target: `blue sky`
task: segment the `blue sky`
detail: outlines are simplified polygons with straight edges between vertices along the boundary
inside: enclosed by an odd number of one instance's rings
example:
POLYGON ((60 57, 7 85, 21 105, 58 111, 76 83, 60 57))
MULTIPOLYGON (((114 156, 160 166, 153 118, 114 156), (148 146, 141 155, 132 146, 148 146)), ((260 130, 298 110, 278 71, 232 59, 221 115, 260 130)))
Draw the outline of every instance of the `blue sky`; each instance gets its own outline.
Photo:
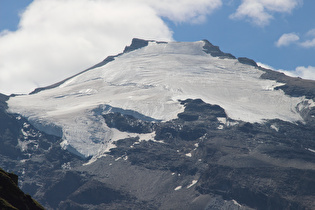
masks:
POLYGON ((218 46, 225 52, 231 53, 237 57, 248 57, 277 70, 281 70, 293 76, 298 76, 309 79, 315 79, 315 1, 311 0, 189 0, 54 0, 0 0, 0 92, 5 94, 16 93, 26 93, 37 87, 51 84, 72 75, 93 65, 109 55, 117 54, 123 50, 124 46, 129 44, 133 37, 148 39, 184 41, 195 41, 206 39, 218 46))

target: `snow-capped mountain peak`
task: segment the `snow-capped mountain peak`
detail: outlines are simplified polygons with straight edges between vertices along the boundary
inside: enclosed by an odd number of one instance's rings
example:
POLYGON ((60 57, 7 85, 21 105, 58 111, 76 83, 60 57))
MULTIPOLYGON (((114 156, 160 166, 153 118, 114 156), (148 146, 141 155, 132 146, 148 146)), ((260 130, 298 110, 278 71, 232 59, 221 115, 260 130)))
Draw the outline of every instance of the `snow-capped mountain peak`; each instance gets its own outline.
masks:
MULTIPOLYGON (((26 117, 33 125, 47 133, 60 136, 64 139, 62 146, 75 154, 86 157, 100 155, 112 147, 112 142, 119 139, 135 136, 148 140, 148 135, 124 132, 108 127, 101 115, 113 112, 128 114, 145 121, 165 121, 173 119, 184 109, 179 100, 192 99, 201 99, 206 103, 219 105, 225 110, 229 119, 261 123, 268 119, 278 119, 291 122, 304 121, 300 111, 315 106, 313 100, 302 97, 291 97, 278 88, 286 84, 272 80, 260 78, 266 72, 251 63, 245 64, 249 59, 236 59, 232 55, 222 52, 206 40, 191 43, 181 42, 159 42, 134 39, 132 45, 125 48, 124 53, 109 57, 102 62, 89 69, 61 82, 46 88, 42 88, 29 95, 11 97, 8 103, 10 112, 18 113, 26 117)), ((150 136, 154 139, 154 133, 150 136)))

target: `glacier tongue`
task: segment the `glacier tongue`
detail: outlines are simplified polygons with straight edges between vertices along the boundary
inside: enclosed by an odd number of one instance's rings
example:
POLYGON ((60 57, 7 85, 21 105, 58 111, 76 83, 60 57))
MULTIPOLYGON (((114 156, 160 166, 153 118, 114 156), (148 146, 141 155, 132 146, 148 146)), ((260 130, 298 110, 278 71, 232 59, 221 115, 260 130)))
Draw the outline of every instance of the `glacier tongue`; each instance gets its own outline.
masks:
POLYGON ((96 114, 95 109, 102 105, 118 108, 124 110, 132 110, 150 118, 164 121, 176 118, 178 113, 182 112, 183 108, 178 101, 180 99, 199 98, 207 103, 220 105, 232 119, 250 122, 261 122, 265 119, 279 119, 292 122, 304 120, 296 110, 297 105, 305 98, 289 97, 280 90, 273 89, 281 84, 275 81, 259 79, 263 72, 253 66, 242 64, 235 59, 221 59, 205 53, 203 49, 205 42, 183 43, 174 42, 168 43, 157 43, 152 41, 146 47, 118 56, 112 61, 103 66, 89 70, 70 79, 57 87, 29 95, 11 97, 8 103, 10 112, 18 113, 28 118, 43 130, 51 134, 60 135, 59 127, 62 131, 63 142, 62 146, 72 152, 85 157, 101 154, 112 147, 112 141, 136 135, 120 131, 107 127, 102 116, 96 114))

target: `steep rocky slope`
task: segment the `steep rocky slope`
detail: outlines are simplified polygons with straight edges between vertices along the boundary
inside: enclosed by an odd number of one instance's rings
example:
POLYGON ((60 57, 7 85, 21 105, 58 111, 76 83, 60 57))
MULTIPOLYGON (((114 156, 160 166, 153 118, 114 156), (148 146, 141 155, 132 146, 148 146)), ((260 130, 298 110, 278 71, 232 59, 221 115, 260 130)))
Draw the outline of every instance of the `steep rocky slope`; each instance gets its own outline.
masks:
POLYGON ((18 183, 18 176, 12 173, 8 173, 3 170, 0 167, 0 208, 3 209, 23 209, 27 210, 27 209, 31 210, 44 209, 41 205, 31 198, 31 196, 27 194, 25 194, 19 189, 17 185, 18 183))

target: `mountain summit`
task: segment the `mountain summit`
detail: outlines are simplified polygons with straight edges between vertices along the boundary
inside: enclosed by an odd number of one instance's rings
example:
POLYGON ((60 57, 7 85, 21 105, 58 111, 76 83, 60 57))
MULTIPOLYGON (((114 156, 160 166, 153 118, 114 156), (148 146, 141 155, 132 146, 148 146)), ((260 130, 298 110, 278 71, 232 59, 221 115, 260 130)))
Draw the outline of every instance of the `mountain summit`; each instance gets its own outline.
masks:
POLYGON ((111 56, 96 66, 48 88, 37 91, 30 95, 13 97, 8 101, 10 111, 24 116, 37 128, 48 133, 64 138, 63 147, 76 154, 86 157, 93 156, 108 151, 112 146, 113 141, 130 136, 139 136, 128 132, 120 132, 107 126, 101 115, 107 114, 113 111, 131 115, 142 120, 148 119, 152 121, 167 121, 175 118, 184 109, 179 100, 194 99, 201 99, 206 103, 219 105, 225 110, 229 119, 240 120, 251 123, 274 119, 278 119, 290 122, 305 122, 300 112, 315 106, 314 102, 304 96, 291 97, 277 88, 286 84, 275 80, 261 78, 266 72, 257 67, 256 63, 244 58, 236 59, 230 54, 221 52, 219 48, 206 41, 187 43, 170 42, 170 43, 134 39, 131 46, 125 48, 124 53, 116 56, 111 56))
POLYGON ((260 67, 255 61, 243 57, 239 58, 224 52, 206 40, 195 42, 162 42, 133 39, 132 44, 124 49, 123 53, 110 57, 88 69, 51 86, 36 89, 31 94, 11 97, 0 96, 0 117, 2 125, 0 147, 2 162, 9 163, 3 168, 19 171, 22 188, 30 193, 47 208, 72 209, 211 209, 311 209, 315 204, 315 81, 289 77, 281 73, 260 67))

